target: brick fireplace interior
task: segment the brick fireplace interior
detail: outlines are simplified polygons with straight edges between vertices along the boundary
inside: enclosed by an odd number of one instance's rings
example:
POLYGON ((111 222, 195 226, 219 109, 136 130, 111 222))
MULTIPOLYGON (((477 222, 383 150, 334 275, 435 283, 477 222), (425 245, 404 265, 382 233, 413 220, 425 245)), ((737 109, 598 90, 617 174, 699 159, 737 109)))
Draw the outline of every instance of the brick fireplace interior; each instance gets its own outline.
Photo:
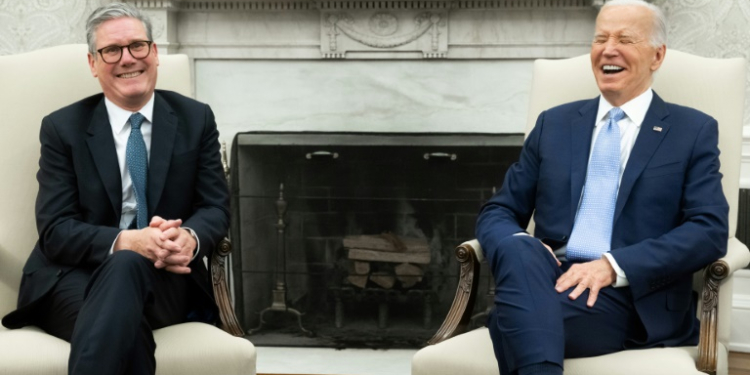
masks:
MULTIPOLYGON (((256 345, 353 347, 420 347, 439 327, 452 301, 457 281, 458 267, 453 254, 455 246, 474 237, 474 223, 479 208, 501 184, 507 167, 518 158, 522 135, 456 134, 426 134, 254 132, 237 135, 233 148, 233 224, 235 296, 238 315, 256 345)), ((486 299, 478 299, 475 311, 485 311, 486 299)), ((480 284, 482 294, 487 294, 487 280, 480 284)), ((475 324, 483 324, 484 317, 478 316, 475 324)))

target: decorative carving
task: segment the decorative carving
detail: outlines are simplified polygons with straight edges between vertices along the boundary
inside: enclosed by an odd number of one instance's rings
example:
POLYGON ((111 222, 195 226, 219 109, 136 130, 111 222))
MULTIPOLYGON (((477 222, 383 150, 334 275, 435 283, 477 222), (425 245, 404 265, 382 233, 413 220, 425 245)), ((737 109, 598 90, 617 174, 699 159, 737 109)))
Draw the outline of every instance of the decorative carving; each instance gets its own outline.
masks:
POLYGON ((227 332, 235 336, 240 337, 244 337, 244 332, 240 325, 236 316, 232 305, 227 282, 227 275, 225 271, 225 258, 231 253, 231 243, 226 237, 219 244, 212 254, 212 258, 210 264, 210 268, 214 293, 216 303, 219 310, 219 323, 221 328, 227 332))
POLYGON ((456 257, 461 265, 459 280, 459 284, 452 304, 444 322, 435 334, 427 343, 433 345, 441 342, 462 333, 466 331, 468 327, 472 313, 477 292, 477 284, 480 273, 479 263, 475 254, 475 250, 469 244, 463 244, 456 248, 456 257))
MULTIPOLYGON (((368 35, 367 33, 357 30, 353 25, 352 19, 349 15, 343 14, 337 16, 333 14, 329 17, 328 21, 334 31, 331 35, 339 35, 335 30, 340 30, 349 37, 358 42, 374 48, 392 48, 404 45, 412 42, 427 32, 436 22, 432 22, 433 15, 429 13, 418 15, 415 19, 416 28, 412 32, 397 36, 387 36, 383 37, 375 35, 368 35)), ((436 16, 438 22, 440 16, 436 16)))
POLYGON ((322 38, 321 51, 324 58, 343 58, 348 51, 368 52, 379 51, 422 51, 424 58, 445 58, 447 51, 447 34, 443 31, 447 26, 446 15, 433 12, 422 12, 416 13, 412 11, 400 12, 399 17, 389 12, 382 12, 368 13, 355 11, 346 13, 323 13, 321 34, 322 38), (404 29, 402 20, 413 18, 414 26, 411 31, 397 32, 404 29), (340 38, 341 33, 348 38, 340 38))
POLYGON ((702 293, 701 325, 698 352, 699 357, 696 366, 701 371, 710 374, 716 374, 718 359, 718 314, 719 290, 722 280, 726 278, 729 274, 729 267, 727 263, 721 260, 717 260, 705 268, 703 277, 704 283, 702 293))
POLYGON ((379 36, 387 37, 394 34, 398 29, 398 21, 396 17, 392 14, 387 12, 379 12, 370 17, 369 23, 370 31, 379 36))

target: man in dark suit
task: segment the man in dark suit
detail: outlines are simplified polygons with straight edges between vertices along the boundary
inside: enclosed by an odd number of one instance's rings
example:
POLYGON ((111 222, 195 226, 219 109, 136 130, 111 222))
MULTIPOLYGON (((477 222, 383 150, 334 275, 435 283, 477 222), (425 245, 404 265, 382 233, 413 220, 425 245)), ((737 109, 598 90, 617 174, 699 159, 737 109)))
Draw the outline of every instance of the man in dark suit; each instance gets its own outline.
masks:
POLYGON ((592 69, 602 96, 597 98, 566 104, 543 112, 526 140, 519 161, 509 169, 502 188, 483 208, 477 222, 477 236, 487 256, 496 284, 495 308, 487 322, 501 374, 562 374, 563 359, 606 354, 626 349, 697 344, 699 329, 691 285, 693 273, 726 253, 728 230, 728 205, 723 194, 719 170, 718 127, 716 120, 698 111, 665 102, 650 89, 653 73, 660 67, 666 52, 666 22, 657 7, 639 0, 616 0, 605 3, 598 16, 591 51, 592 69), (533 237, 524 232, 533 214, 537 226, 533 237))
POLYGON ((10 329, 33 324, 58 337, 71 342, 69 374, 153 374, 155 370, 153 329, 190 321, 214 321, 217 311, 204 261, 225 234, 229 225, 228 192, 219 154, 218 133, 212 110, 206 105, 172 92, 155 90, 159 52, 152 40, 150 22, 133 6, 113 2, 94 11, 87 21, 88 60, 93 76, 98 78, 104 93, 84 99, 46 116, 42 124, 36 214, 39 239, 24 268, 17 310, 4 317, 3 324, 10 329))

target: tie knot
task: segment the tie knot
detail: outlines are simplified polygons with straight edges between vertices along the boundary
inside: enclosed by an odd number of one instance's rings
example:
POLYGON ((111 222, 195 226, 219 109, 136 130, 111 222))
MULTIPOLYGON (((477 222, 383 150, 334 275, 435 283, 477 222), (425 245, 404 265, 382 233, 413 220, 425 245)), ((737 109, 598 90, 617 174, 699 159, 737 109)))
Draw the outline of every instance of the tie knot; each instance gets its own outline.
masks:
POLYGON ((138 112, 131 114, 130 119, 130 121, 129 119, 132 129, 140 129, 141 125, 143 122, 145 118, 143 115, 138 112))
POLYGON ((613 120, 616 122, 620 121, 621 119, 625 117, 625 113, 622 109, 618 107, 613 107, 609 112, 609 119, 613 120))

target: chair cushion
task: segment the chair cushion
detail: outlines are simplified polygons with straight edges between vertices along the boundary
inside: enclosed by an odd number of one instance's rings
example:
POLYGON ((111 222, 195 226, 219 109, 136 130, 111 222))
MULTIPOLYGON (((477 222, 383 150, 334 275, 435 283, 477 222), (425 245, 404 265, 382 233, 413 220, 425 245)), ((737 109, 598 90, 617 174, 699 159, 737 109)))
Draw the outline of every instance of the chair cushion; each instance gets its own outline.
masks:
MULTIPOLYGON (((697 347, 681 347, 677 348, 662 348, 639 350, 631 350, 595 357, 564 360, 565 375, 630 375, 634 374, 645 375, 706 375, 696 369, 697 347)), ((488 329, 481 328, 458 336, 436 345, 425 347, 416 353, 412 361, 412 375, 494 375, 499 373, 488 329)), ((717 374, 727 374, 726 349, 721 345, 719 354, 720 362, 717 374)))
MULTIPOLYGON (((157 346, 156 353, 157 375, 221 374, 256 375, 256 352, 254 346, 247 340, 230 335, 216 327, 201 323, 185 323, 153 331, 157 346)), ((0 329, 0 375, 67 375, 67 364, 70 348, 68 343, 47 334, 36 327, 27 327, 17 330, 0 329)))

